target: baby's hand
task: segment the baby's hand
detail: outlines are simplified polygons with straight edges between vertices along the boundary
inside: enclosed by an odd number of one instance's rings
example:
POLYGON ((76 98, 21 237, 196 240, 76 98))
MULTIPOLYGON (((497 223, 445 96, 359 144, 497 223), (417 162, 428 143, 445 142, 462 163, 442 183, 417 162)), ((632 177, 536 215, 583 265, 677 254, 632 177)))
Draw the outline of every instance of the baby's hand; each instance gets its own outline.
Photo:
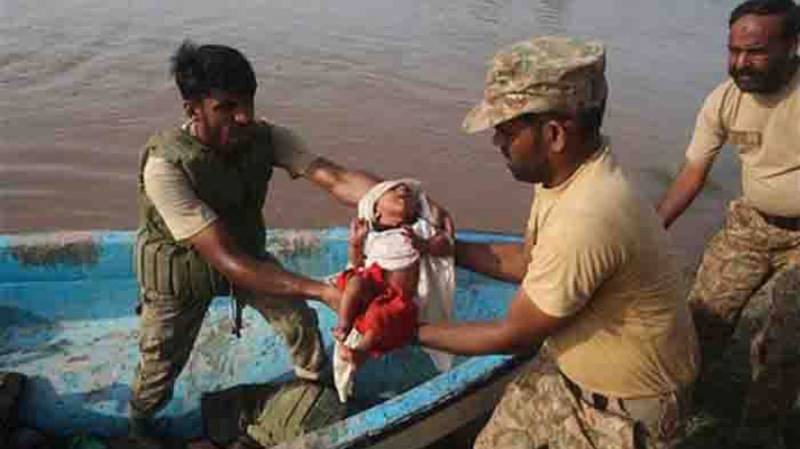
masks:
POLYGON ((443 232, 437 232, 435 235, 428 239, 424 239, 420 237, 409 227, 404 227, 403 232, 410 240, 415 249, 423 255, 428 255, 436 257, 444 257, 452 254, 452 245, 449 236, 443 232))
POLYGON ((349 243, 351 246, 355 246, 359 247, 363 245, 364 241, 369 230, 366 219, 355 218, 351 220, 349 231, 349 243))
POLYGON ((403 225, 401 229, 404 236, 408 238, 414 248, 422 254, 427 254, 427 240, 424 239, 417 235, 411 227, 407 225, 403 225))
POLYGON ((453 246, 451 242, 450 236, 443 232, 437 232, 436 234, 427 240, 426 248, 429 255, 436 257, 443 257, 450 256, 453 250, 453 246))

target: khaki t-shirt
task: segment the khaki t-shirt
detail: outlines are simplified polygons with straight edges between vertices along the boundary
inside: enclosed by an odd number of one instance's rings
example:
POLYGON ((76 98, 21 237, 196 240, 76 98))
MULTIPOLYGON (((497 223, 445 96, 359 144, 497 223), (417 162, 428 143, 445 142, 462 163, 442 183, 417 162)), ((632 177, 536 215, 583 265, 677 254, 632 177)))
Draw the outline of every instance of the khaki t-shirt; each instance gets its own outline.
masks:
POLYGON ((788 84, 775 94, 763 95, 742 92, 731 79, 720 84, 706 99, 698 115, 692 140, 686 151, 686 157, 690 160, 714 159, 722 146, 727 142, 737 145, 742 167, 742 188, 745 201, 764 213, 781 216, 800 217, 800 119, 800 69, 788 84))
MULTIPOLYGON (((219 216, 197 196, 181 168, 161 158, 149 157, 145 164, 143 176, 145 192, 165 222, 168 228, 176 240, 184 240, 193 236, 214 222, 219 216)), ((309 165, 319 157, 310 152, 297 134, 282 126, 272 125, 272 137, 274 165, 286 169, 292 178, 303 175, 309 165)))
POLYGON ((647 397, 673 391, 692 382, 696 376, 699 356, 696 338, 688 307, 682 295, 682 280, 676 260, 669 251, 670 242, 653 209, 638 193, 615 162, 607 146, 587 160, 565 183, 549 189, 537 184, 528 227, 527 244, 530 249, 530 262, 521 286, 537 307, 549 315, 559 317, 575 316, 569 324, 548 338, 547 344, 552 350, 560 370, 573 381, 587 390, 619 398, 647 397))

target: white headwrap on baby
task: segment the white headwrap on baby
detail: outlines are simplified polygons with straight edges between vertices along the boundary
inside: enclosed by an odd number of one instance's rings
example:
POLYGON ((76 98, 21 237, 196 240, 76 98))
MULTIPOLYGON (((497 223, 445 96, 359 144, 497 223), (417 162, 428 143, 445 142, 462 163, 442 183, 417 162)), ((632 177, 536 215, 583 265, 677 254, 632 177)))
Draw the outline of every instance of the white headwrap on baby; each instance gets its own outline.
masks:
POLYGON ((358 204, 358 218, 365 220, 370 230, 364 242, 365 266, 369 266, 376 262, 383 270, 399 270, 410 266, 419 259, 419 253, 410 243, 402 228, 396 228, 380 231, 373 230, 379 217, 376 211, 376 204, 382 196, 399 185, 406 185, 411 191, 420 209, 417 214, 419 219, 411 226, 416 234, 425 239, 427 234, 433 235, 421 228, 425 222, 430 229, 430 210, 427 200, 421 190, 419 181, 408 178, 381 182, 368 191, 361 199, 358 204))
MULTIPOLYGON (((421 191, 421 184, 418 180, 411 178, 401 178, 403 179, 390 180, 379 183, 372 187, 367 193, 363 195, 358 204, 358 217, 367 221, 371 226, 377 219, 375 208, 377 202, 385 193, 401 184, 406 185, 419 200, 421 194, 424 195, 421 191)), ((420 210, 420 217, 424 217, 424 211, 420 210)), ((430 209, 428 205, 427 210, 427 215, 430 216, 430 209)), ((427 198, 424 203, 427 207, 427 198)), ((422 208, 421 202, 420 207, 422 208)))

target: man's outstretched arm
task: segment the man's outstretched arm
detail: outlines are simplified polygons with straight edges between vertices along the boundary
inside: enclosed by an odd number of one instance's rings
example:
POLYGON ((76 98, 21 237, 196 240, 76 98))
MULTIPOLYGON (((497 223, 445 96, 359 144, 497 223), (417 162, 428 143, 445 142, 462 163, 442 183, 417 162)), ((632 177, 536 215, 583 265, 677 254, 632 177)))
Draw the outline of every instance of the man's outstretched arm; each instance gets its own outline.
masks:
MULTIPOLYGON (((304 177, 328 192, 337 200, 345 205, 356 206, 361 197, 365 194, 376 184, 383 180, 374 175, 362 170, 353 170, 342 167, 327 159, 320 157, 313 161, 305 171, 304 177)), ((449 213, 435 202, 429 199, 435 224, 439 226, 452 237, 454 233, 454 226, 453 221, 449 213)))
POLYGON ((568 323, 571 317, 558 318, 548 315, 539 309, 521 288, 511 303, 506 317, 501 320, 489 322, 468 322, 460 323, 448 322, 420 325, 418 334, 421 345, 455 354, 468 355, 475 355, 499 353, 528 354, 536 350, 547 337, 568 323))
POLYGON ((704 159, 700 160, 687 160, 680 172, 666 193, 659 202, 657 206, 657 211, 662 221, 663 226, 667 228, 683 213, 702 189, 704 185, 709 171, 713 163, 713 159, 704 159))
POLYGON ((268 261, 259 261, 245 253, 238 247, 230 235, 219 222, 215 222, 188 239, 201 256, 232 283, 248 290, 265 294, 302 300, 313 298, 319 298, 331 308, 336 309, 341 295, 335 287, 306 277, 289 272, 279 266, 268 261))
POLYGON ((313 161, 306 170, 304 176, 307 179, 330 193, 338 201, 346 205, 355 206, 363 195, 372 187, 381 180, 375 176, 364 171, 346 169, 324 158, 320 157, 313 161))
POLYGON ((487 243, 467 242, 457 239, 455 247, 456 261, 458 265, 479 273, 498 279, 510 282, 521 283, 527 268, 527 260, 524 253, 523 243, 487 243))

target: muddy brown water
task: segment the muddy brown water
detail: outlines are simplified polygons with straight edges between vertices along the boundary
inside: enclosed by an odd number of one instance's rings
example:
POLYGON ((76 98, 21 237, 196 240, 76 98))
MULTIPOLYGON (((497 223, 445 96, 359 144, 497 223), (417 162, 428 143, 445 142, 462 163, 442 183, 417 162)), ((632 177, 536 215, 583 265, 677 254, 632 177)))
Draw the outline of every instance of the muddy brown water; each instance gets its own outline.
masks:
MULTIPOLYGON (((530 36, 555 33, 600 39, 608 45, 608 74, 611 90, 605 132, 611 136, 615 152, 654 202, 681 161, 701 99, 724 77, 726 21, 734 1, 527 0, 397 1, 371 0, 325 1, 301 0, 237 1, 0 0, 0 234, 67 229, 130 229, 135 227, 135 181, 139 148, 151 132, 180 121, 179 99, 167 72, 167 59, 182 39, 229 44, 241 49, 253 62, 260 84, 256 99, 258 113, 301 131, 312 150, 347 166, 364 168, 385 177, 414 176, 422 180, 433 197, 448 207, 459 227, 517 232, 523 228, 531 198, 530 186, 513 181, 487 133, 469 137, 458 129, 465 112, 480 97, 486 59, 499 47, 530 36)), ((267 212, 268 222, 273 227, 321 227, 345 224, 354 211, 338 205, 310 184, 278 173, 273 180, 267 212)), ((738 193, 739 185, 735 159, 728 150, 712 173, 712 183, 672 231, 679 248, 693 257, 720 221, 725 201, 738 193)))

